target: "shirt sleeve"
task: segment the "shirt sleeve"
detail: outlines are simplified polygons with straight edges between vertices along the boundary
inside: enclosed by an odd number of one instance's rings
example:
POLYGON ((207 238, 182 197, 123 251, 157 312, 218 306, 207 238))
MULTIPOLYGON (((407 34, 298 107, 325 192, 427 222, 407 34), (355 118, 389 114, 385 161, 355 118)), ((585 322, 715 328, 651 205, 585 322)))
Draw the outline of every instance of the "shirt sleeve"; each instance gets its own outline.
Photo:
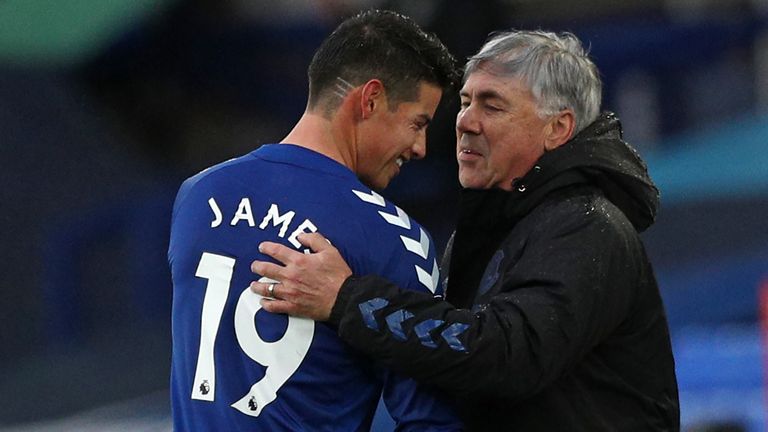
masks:
MULTIPOLYGON (((340 250, 345 257, 350 257, 349 262, 354 271, 365 269, 396 281, 407 292, 419 292, 430 297, 442 294, 439 284, 439 274, 434 243, 428 233, 400 209, 384 201, 377 204, 376 195, 358 192, 357 196, 366 197, 366 211, 352 222, 361 234, 356 237, 357 241, 348 249, 340 250)), ((400 374, 381 368, 379 372, 382 384, 382 397, 389 413, 395 422, 397 431, 425 431, 443 432, 463 430, 463 425, 448 403, 437 390, 400 374)), ((409 319, 409 315, 406 311, 394 312, 383 318, 381 325, 390 330, 395 338, 405 336, 400 332, 401 324, 409 319)), ((360 306, 366 313, 376 311, 379 304, 375 300, 360 306)))
POLYGON ((390 370, 382 370, 384 384, 382 397, 389 413, 396 423, 395 430, 405 432, 439 432, 460 431, 464 430, 462 424, 444 396, 440 396, 437 390, 420 383, 390 370))

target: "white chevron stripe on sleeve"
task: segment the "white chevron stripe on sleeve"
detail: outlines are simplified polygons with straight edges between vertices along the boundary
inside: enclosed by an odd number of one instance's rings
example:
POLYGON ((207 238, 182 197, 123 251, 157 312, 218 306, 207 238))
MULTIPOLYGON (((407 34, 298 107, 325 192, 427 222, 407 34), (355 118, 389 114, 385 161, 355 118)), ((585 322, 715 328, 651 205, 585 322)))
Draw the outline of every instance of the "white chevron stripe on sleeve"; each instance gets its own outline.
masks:
POLYGON ((405 229, 410 229, 411 227, 410 219, 406 213, 401 209, 395 205, 397 215, 390 214, 382 211, 378 212, 388 223, 405 229))
POLYGON ((382 196, 373 191, 369 194, 356 190, 352 190, 353 193, 359 197, 362 201, 373 204, 383 207, 386 205, 385 200, 382 196))
POLYGON ((420 242, 405 236, 400 236, 401 239, 406 249, 418 255, 424 259, 426 259, 428 254, 430 244, 429 239, 424 230, 420 227, 420 242))
POLYGON ((439 269, 436 260, 434 260, 433 265, 433 269, 431 274, 419 266, 418 265, 414 265, 419 281, 433 293, 435 293, 437 286, 439 278, 439 269))

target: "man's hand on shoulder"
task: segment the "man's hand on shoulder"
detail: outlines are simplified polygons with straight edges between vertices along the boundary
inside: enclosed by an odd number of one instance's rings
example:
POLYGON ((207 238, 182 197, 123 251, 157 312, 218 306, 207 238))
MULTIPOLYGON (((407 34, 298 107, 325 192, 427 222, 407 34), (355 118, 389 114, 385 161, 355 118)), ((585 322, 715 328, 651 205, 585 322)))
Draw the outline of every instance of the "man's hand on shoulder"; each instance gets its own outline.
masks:
POLYGON ((250 266, 253 273, 278 282, 274 283, 259 281, 252 282, 250 286, 252 291, 264 297, 261 302, 262 307, 269 312, 282 313, 309 318, 322 322, 329 318, 338 293, 344 281, 353 273, 338 251, 325 237, 318 233, 300 234, 297 239, 302 244, 310 249, 312 253, 306 254, 276 243, 264 242, 259 245, 259 251, 283 264, 255 260, 250 266))

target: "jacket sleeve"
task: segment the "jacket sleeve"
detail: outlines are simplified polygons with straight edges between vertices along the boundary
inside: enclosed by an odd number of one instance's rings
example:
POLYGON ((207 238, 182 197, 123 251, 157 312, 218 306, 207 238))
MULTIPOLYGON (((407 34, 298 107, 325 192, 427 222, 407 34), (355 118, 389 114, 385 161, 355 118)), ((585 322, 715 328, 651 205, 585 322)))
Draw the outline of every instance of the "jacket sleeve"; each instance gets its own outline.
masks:
POLYGON ((515 398, 523 398, 535 393, 559 377, 620 326, 630 310, 635 285, 644 255, 637 233, 618 210, 586 211, 573 212, 549 211, 560 216, 544 218, 531 226, 520 256, 510 265, 504 267, 500 290, 473 310, 455 308, 444 300, 421 293, 404 291, 379 276, 350 277, 342 287, 330 317, 343 340, 385 366, 453 394, 515 398))

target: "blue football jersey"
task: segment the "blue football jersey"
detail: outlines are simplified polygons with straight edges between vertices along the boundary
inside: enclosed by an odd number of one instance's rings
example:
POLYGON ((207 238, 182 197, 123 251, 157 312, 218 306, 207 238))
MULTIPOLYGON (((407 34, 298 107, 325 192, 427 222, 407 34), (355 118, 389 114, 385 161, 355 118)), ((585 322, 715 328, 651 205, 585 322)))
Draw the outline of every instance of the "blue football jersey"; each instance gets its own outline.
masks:
POLYGON ((325 323, 263 311, 259 302, 262 297, 249 290, 249 282, 258 277, 250 272, 251 261, 269 259, 257 251, 260 242, 269 240, 304 250, 296 238, 299 233, 320 231, 339 249, 355 274, 379 274, 406 288, 441 295, 434 246, 429 234, 400 209, 359 182, 351 170, 325 156, 302 147, 286 144, 269 144, 247 155, 216 165, 183 182, 174 205, 169 253, 173 282, 171 399, 175 431, 368 431, 383 388, 386 403, 402 430, 456 430, 460 427, 451 411, 412 381, 376 368, 371 360, 353 353, 325 323))

